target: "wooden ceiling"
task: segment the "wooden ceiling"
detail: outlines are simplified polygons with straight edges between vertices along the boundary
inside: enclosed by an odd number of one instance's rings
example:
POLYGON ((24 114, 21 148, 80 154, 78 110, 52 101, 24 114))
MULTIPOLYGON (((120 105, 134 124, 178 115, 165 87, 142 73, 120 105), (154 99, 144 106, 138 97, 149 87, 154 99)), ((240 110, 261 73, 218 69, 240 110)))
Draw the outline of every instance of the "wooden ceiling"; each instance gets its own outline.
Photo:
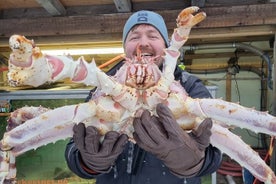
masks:
MULTIPOLYGON (((175 20, 179 12, 186 7, 193 5, 198 6, 207 13, 207 19, 195 27, 192 31, 187 46, 191 46, 215 44, 247 43, 252 44, 271 54, 273 49, 269 43, 273 43, 275 37, 276 27, 276 0, 149 0, 85 0, 20 0, 6 0, 0 2, 0 63, 7 63, 10 50, 8 46, 8 38, 13 34, 18 34, 25 35, 27 38, 34 39, 36 43, 42 50, 52 48, 84 48, 121 47, 121 37, 124 24, 128 17, 134 12, 142 9, 153 10, 163 15, 170 33, 171 34, 175 26, 175 20)), ((207 58, 226 58, 226 61, 235 55, 234 51, 237 49, 232 49, 218 54, 217 51, 205 49, 205 53, 191 52, 187 52, 186 56, 188 60, 207 58)), ((98 64, 102 64, 116 55, 108 54, 102 55, 96 54, 85 57, 91 58, 94 57, 98 64)))

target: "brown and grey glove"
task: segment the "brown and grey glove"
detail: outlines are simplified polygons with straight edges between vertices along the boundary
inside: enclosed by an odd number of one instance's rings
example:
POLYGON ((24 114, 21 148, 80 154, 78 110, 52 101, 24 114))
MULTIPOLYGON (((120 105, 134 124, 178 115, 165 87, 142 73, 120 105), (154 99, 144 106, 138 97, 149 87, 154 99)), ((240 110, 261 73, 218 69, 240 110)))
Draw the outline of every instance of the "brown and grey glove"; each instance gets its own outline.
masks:
POLYGON ((181 177, 193 177, 198 173, 202 166, 204 161, 205 153, 205 148, 209 146, 211 131, 212 123, 211 119, 207 119, 203 121, 196 131, 194 131, 189 134, 181 129, 181 128, 177 123, 168 107, 162 104, 158 104, 156 108, 157 113, 158 117, 149 115, 151 114, 147 111, 143 111, 141 118, 135 118, 134 123, 134 128, 135 132, 133 134, 135 140, 140 147, 149 152, 153 154, 163 162, 170 170, 174 174, 181 177))
POLYGON ((111 167, 115 162, 115 161, 124 149, 124 145, 127 143, 128 137, 127 135, 123 134, 120 135, 118 132, 112 131, 107 132, 101 144, 100 140, 101 136, 96 128, 92 126, 85 127, 84 123, 80 123, 72 128, 74 133, 73 135, 73 139, 77 148, 79 149, 82 161, 84 165, 89 168, 83 168, 87 171, 91 171, 91 173, 97 172, 98 173, 104 173, 109 172, 111 167))

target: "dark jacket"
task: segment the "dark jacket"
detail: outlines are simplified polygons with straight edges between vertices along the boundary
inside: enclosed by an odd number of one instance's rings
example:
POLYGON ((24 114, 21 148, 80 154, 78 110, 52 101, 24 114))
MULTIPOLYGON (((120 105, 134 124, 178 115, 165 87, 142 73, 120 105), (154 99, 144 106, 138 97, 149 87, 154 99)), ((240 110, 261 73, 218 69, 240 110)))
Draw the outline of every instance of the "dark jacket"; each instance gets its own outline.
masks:
MULTIPOLYGON (((87 179, 92 178, 97 178, 97 184, 156 184, 154 183, 163 184, 200 184, 201 182, 200 177, 207 174, 210 174, 217 170, 220 165, 222 156, 219 150, 211 145, 205 150, 205 161, 202 168, 195 178, 180 178, 170 173, 169 169, 158 159, 153 155, 143 150, 136 145, 130 142, 126 145, 124 151, 118 158, 115 164, 110 172, 106 174, 92 175, 83 170, 79 162, 80 154, 72 139, 68 144, 65 153, 66 160, 69 168, 80 177, 87 179)), ((182 70, 177 67, 175 74, 175 79, 180 81, 182 85, 190 96, 194 98, 206 98, 211 97, 209 92, 198 78, 182 70)), ((87 100, 91 98, 93 91, 91 91, 87 100)), ((115 69, 109 73, 113 76, 115 69)))

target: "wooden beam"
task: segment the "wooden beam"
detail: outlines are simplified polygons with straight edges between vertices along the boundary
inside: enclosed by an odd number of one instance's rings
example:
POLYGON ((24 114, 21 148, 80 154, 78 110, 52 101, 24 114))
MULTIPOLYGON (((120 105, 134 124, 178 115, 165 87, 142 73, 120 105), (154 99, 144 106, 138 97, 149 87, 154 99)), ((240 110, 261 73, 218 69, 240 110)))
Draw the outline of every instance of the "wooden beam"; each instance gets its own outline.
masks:
MULTIPOLYGON (((193 54, 189 54, 185 53, 184 59, 186 60, 199 59, 222 58, 228 58, 235 57, 235 53, 233 52, 218 52, 216 53, 207 53, 193 54)), ((241 57, 245 57, 258 56, 257 54, 251 52, 245 51, 237 54, 239 55, 237 56, 241 57)), ((273 51, 269 51, 264 51, 264 53, 267 53, 269 55, 273 55, 273 51)), ((1 48, 0 50, 1 52, 1 48)))
MULTIPOLYGON (((90 15, 104 14, 108 14, 117 13, 117 11, 114 4, 102 4, 104 5, 90 6, 70 6, 66 7, 66 16, 82 16, 87 15, 92 16, 90 15)), ((41 8, 23 8, 5 9, 1 10, 2 13, 1 18, 4 19, 9 19, 16 18, 20 19, 24 17, 24 18, 28 18, 32 19, 36 17, 51 17, 51 15, 46 13, 44 8, 40 7, 41 8)))
MULTIPOLYGON (((272 25, 264 25, 262 26, 249 26, 241 27, 221 28, 199 29, 192 29, 189 40, 187 41, 186 45, 194 44, 215 43, 228 43, 235 42, 262 41, 266 41, 273 37, 276 31, 276 27, 272 25)), ((96 44, 117 45, 122 45, 122 33, 111 33, 107 34, 103 33, 104 34, 93 34, 59 35, 47 36, 25 35, 29 39, 34 39, 38 46, 47 45, 47 46, 52 45, 65 45, 77 45, 82 44, 88 46, 96 44)), ((8 41, 9 37, 0 37, 0 47, 8 47, 8 41)), ((18 33, 17 31, 13 33, 18 33)), ((169 34, 171 34, 171 30, 169 34)))
POLYGON ((212 6, 221 6, 236 5, 254 4, 256 4, 260 3, 260 0, 229 0, 231 1, 227 0, 210 0, 206 2, 209 4, 207 5, 212 6))
MULTIPOLYGON (((28 19, 23 18, 21 19, 0 19, 0 33, 1 37, 8 37, 13 34, 20 34, 28 36, 50 36, 91 34, 97 36, 100 34, 106 35, 115 34, 121 34, 125 22, 131 14, 129 13, 118 13, 116 14, 111 14, 84 16, 62 17, 48 17, 28 19)), ((253 5, 240 6, 236 6, 232 8, 226 7, 212 7, 204 8, 204 10, 207 14, 207 19, 195 27, 193 30, 201 29, 220 28, 230 28, 237 27, 239 28, 249 26, 258 26, 271 25, 275 30, 276 14, 276 3, 271 4, 253 5)), ((175 27, 175 20, 180 10, 165 10, 158 12, 165 17, 164 18, 170 31, 175 27)))
POLYGON ((53 16, 64 15, 66 14, 66 11, 64 7, 59 0, 46 0, 48 1, 42 0, 36 0, 45 10, 53 16))
POLYGON ((136 1, 132 3, 132 7, 133 11, 144 10, 160 11, 163 10, 175 10, 179 9, 180 10, 185 8, 192 5, 191 4, 188 0, 168 0, 170 1, 162 0, 163 1, 157 0, 153 0, 155 1, 142 1, 138 2, 136 1))
POLYGON ((202 43, 206 39, 210 40, 214 39, 218 39, 226 40, 223 42, 227 42, 226 39, 232 37, 236 38, 241 37, 247 38, 245 37, 254 37, 262 35, 265 36, 269 36, 273 37, 273 36, 276 31, 276 25, 275 23, 273 24, 265 25, 239 26, 229 27, 225 27, 209 28, 199 29, 193 28, 190 35, 189 39, 200 39, 202 43))
POLYGON ((117 9, 118 12, 131 12, 132 8, 132 5, 131 0, 113 0, 117 9))
POLYGON ((201 8, 203 8, 205 5, 205 0, 191 0, 191 5, 193 6, 197 6, 201 8))

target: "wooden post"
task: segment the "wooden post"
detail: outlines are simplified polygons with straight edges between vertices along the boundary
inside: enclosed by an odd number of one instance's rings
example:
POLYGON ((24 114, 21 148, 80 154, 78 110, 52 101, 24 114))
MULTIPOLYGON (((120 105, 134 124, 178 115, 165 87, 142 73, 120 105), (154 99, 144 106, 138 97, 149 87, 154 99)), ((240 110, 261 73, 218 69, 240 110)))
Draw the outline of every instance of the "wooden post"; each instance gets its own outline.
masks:
POLYGON ((231 101, 231 94, 232 80, 232 74, 228 73, 226 75, 226 101, 232 102, 231 101))
POLYGON ((0 65, 0 86, 4 85, 4 71, 1 70, 2 67, 4 67, 1 63, 0 65))
POLYGON ((273 77, 273 98, 272 102, 273 104, 272 115, 276 116, 276 32, 274 37, 273 56, 273 60, 274 58, 273 65, 273 70, 272 68, 274 76, 273 77))
MULTIPOLYGON (((276 116, 276 32, 274 37, 273 52, 273 57, 274 61, 273 62, 273 67, 272 69, 274 74, 273 79, 273 90, 272 105, 272 109, 271 114, 275 116, 276 116)), ((276 143, 274 143, 274 147, 271 158, 270 166, 272 170, 273 170, 275 174, 276 172, 276 143)))

